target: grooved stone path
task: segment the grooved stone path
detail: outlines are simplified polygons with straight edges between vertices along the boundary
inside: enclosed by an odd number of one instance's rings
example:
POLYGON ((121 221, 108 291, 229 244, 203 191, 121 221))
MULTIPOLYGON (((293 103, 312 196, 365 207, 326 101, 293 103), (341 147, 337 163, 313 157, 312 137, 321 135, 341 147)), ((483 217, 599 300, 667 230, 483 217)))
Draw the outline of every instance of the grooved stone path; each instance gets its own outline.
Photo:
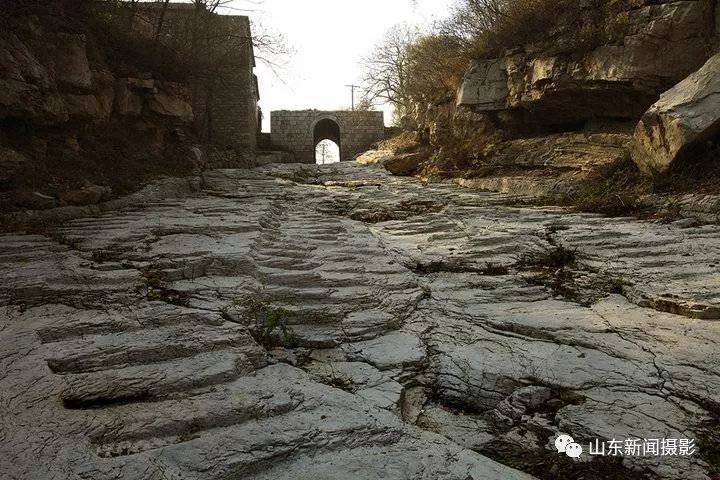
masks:
POLYGON ((206 173, 200 191, 143 204, 139 193, 137 207, 72 221, 36 234, 0 234, 0 479, 57 479, 438 479, 623 478, 710 479, 718 472, 720 398, 720 227, 657 223, 570 213, 554 207, 531 207, 521 198, 389 177, 383 170, 346 163, 326 167, 285 165, 251 171, 223 170, 206 173), (585 444, 594 439, 694 438, 698 452, 690 457, 590 458, 573 461, 554 452, 552 442, 560 431, 585 444))

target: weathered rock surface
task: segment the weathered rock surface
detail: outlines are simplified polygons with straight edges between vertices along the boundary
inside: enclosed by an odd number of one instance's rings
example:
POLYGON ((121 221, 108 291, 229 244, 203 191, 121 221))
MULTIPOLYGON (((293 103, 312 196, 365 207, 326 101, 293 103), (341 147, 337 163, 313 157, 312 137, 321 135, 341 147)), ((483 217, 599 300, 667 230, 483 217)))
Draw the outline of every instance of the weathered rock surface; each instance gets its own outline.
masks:
MULTIPOLYGON (((632 139, 631 129, 626 127, 607 131, 601 129, 543 135, 507 140, 486 147, 461 178, 455 178, 454 182, 462 186, 531 197, 565 196, 570 195, 593 176, 629 162, 632 139)), ((702 218, 714 218, 720 211, 715 208, 702 218)), ((662 209, 658 204, 655 209, 662 209)))
POLYGON ((288 152, 278 151, 260 151, 256 153, 255 159, 255 163, 257 166, 261 166, 278 163, 282 164, 285 163, 294 163, 294 155, 288 152))
POLYGON ((427 153, 418 152, 416 153, 408 153, 396 155, 391 158, 384 161, 383 166, 390 172, 395 175, 404 176, 410 176, 415 174, 419 169, 421 165, 428 157, 427 153))
POLYGON ((508 83, 506 66, 504 58, 476 63, 468 72, 458 93, 457 106, 472 106, 482 111, 505 110, 508 106, 508 83))
POLYGON ((20 173, 27 163, 27 158, 20 153, 12 149, 0 147, 0 188, 11 185, 16 176, 20 173))
MULTIPOLYGON (((638 118, 659 94, 701 66, 707 58, 716 31, 715 18, 715 0, 683 0, 658 2, 642 0, 637 2, 618 2, 601 30, 616 32, 611 40, 587 50, 562 49, 562 33, 548 45, 527 45, 521 53, 515 51, 503 57, 480 62, 470 68, 458 95, 457 104, 479 111, 519 110, 532 112, 534 120, 544 126, 591 119, 597 117, 638 118)), ((578 35, 577 26, 568 26, 569 35, 578 35)))
POLYGON ((164 92, 161 92, 149 98, 148 105, 149 110, 164 116, 173 117, 177 118, 184 122, 191 122, 194 117, 191 105, 178 97, 164 92))
MULTIPOLYGON (((98 202, 76 191, 85 183, 104 183, 112 185, 116 191, 142 188, 144 176, 157 178, 156 170, 183 175, 191 170, 190 142, 196 137, 190 127, 194 117, 188 85, 153 78, 162 76, 157 69, 148 74, 125 61, 118 62, 114 52, 98 38, 94 28, 84 24, 86 12, 74 12, 78 6, 52 1, 17 7, 8 4, 0 31, 0 191, 0 208, 3 212, 15 210, 19 207, 43 208, 43 203, 15 201, 29 191, 60 197, 67 196, 71 205, 83 205, 98 202), (10 158, 9 151, 19 152, 24 161, 10 158), (74 168, 82 158, 82 169, 74 168)), ((45 202, 45 208, 51 208, 55 203, 45 202)))
POLYGON ((10 233, 0 236, 0 426, 0 478, 40 480, 55 478, 129 479, 326 478, 529 479, 561 474, 569 478, 712 478, 717 449, 720 322, 720 231, 717 226, 671 225, 518 206, 514 197, 394 177, 382 169, 346 163, 329 166, 272 165, 254 171, 218 170, 206 173, 202 189, 163 191, 126 200, 124 209, 69 221, 38 234, 10 233), (595 438, 695 438, 698 451, 690 456, 600 459, 584 455, 580 463, 559 457, 551 442, 559 432, 571 434, 585 446, 595 438))
POLYGON ((35 210, 52 209, 57 205, 57 201, 54 197, 37 192, 31 191, 14 191, 9 197, 11 202, 18 207, 31 210, 35 210))
POLYGON ((634 138, 633 159, 641 169, 649 173, 661 173, 669 169, 672 164, 680 159, 694 147, 703 147, 704 142, 716 139, 720 132, 720 54, 716 54, 701 68, 663 94, 660 98, 643 116, 636 129, 634 138))
POLYGON ((499 166, 532 169, 541 168, 551 170, 591 170, 598 167, 614 164, 628 157, 629 145, 632 139, 630 134, 618 132, 612 133, 565 133, 511 140, 492 146, 486 154, 488 158, 482 163, 488 166, 499 166))
POLYGON ((81 189, 68 191, 60 197, 62 200, 71 205, 81 206, 88 205, 93 205, 99 203, 103 200, 109 200, 111 192, 109 188, 95 185, 89 185, 81 189))
POLYGON ((412 176, 418 172, 423 162, 427 161, 429 154, 424 151, 409 153, 394 153, 388 150, 370 150, 359 156, 354 162, 363 165, 381 165, 388 171, 394 175, 403 176, 412 176))
POLYGON ((86 49, 87 40, 84 34, 80 34, 58 33, 55 57, 53 66, 57 81, 65 84, 71 87, 83 89, 91 89, 93 84, 92 74, 87 56, 86 49))
MULTIPOLYGON (((58 33, 53 36, 47 34, 43 51, 36 45, 31 46, 29 39, 9 33, 0 37, 0 85, 4 86, 0 91, 0 117, 19 117, 45 124, 63 123, 69 119, 94 122, 106 121, 113 112, 122 115, 141 115, 144 109, 169 117, 175 117, 186 123, 193 122, 192 108, 178 93, 176 84, 164 84, 150 79, 128 78, 119 79, 114 92, 111 86, 114 81, 113 74, 100 65, 97 70, 92 70, 88 58, 86 36, 81 34, 58 33), (113 99, 116 105, 113 111, 113 99)), ((41 29, 38 24, 30 28, 41 29)))
POLYGON ((394 156, 393 152, 389 150, 370 150, 365 152, 356 158, 355 161, 360 164, 366 165, 381 164, 390 159, 394 156))

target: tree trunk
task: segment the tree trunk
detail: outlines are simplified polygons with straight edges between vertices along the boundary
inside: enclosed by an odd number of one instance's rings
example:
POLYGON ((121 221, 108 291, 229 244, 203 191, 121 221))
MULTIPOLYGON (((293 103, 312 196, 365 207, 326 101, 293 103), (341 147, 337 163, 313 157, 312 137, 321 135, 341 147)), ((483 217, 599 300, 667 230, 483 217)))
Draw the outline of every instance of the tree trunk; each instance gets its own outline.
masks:
POLYGON ((132 31, 133 24, 135 17, 137 8, 137 4, 138 0, 130 0, 130 11, 128 16, 127 25, 128 31, 132 31))
POLYGON ((155 34, 156 41, 158 41, 160 38, 164 24, 166 14, 170 0, 164 0, 159 16, 158 22, 155 34))

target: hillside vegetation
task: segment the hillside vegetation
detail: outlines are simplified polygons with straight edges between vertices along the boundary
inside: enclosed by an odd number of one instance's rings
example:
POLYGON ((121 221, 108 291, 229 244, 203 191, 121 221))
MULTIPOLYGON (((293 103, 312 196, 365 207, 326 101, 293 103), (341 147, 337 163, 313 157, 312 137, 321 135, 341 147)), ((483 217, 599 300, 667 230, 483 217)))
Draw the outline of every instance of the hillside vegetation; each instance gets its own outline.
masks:
MULTIPOLYGON (((646 171, 645 151, 630 159, 639 138, 647 133, 635 126, 660 95, 703 66, 719 45, 714 17, 716 9, 715 0, 660 2, 649 0, 458 0, 449 18, 424 31, 404 25, 396 26, 366 59, 366 97, 372 101, 389 101, 395 106, 396 124, 418 135, 417 149, 428 152, 414 171, 425 178, 485 179, 474 183, 492 189, 525 178, 521 183, 564 203, 576 205, 585 210, 611 212, 634 211, 641 196, 655 193, 720 192, 720 181, 706 173, 716 171, 701 166, 715 163, 718 139, 711 131, 692 133, 699 140, 677 152, 678 161, 655 172, 646 171), (653 179, 643 178, 653 172, 653 179)), ((711 89, 696 99, 699 110, 713 112, 711 89)))

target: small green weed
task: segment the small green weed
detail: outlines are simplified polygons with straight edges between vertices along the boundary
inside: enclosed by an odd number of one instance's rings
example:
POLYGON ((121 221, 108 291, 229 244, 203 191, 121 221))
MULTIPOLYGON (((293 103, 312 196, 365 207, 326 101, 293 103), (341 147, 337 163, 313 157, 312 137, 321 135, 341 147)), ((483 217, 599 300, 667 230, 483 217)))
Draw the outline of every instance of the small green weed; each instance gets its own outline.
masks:
MULTIPOLYGON (((235 307, 239 309, 244 317, 251 321, 254 336, 258 342, 269 348, 290 343, 293 336, 288 328, 288 321, 292 314, 288 309, 277 304, 279 299, 274 298, 265 292, 264 288, 260 288, 235 302, 235 307)), ((282 300, 287 303, 286 299, 282 300)))

